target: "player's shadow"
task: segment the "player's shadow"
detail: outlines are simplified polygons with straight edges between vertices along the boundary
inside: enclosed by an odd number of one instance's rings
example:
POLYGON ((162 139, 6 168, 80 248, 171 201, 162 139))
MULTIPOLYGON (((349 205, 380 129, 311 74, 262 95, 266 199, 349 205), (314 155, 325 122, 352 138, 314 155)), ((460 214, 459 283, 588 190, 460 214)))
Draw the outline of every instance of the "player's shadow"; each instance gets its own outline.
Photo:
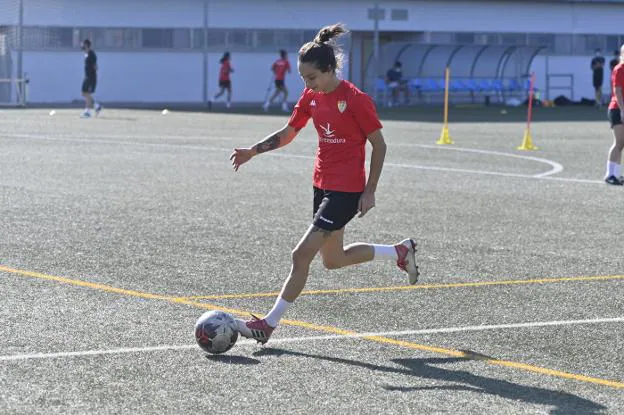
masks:
POLYGON ((207 354, 204 356, 209 360, 213 362, 218 362, 230 364, 247 365, 255 365, 261 363, 260 360, 243 356, 226 354, 219 354, 215 355, 207 354))
MULTIPOLYGON (((391 361, 403 367, 384 366, 353 360, 299 352, 276 348, 266 348, 254 353, 254 356, 293 356, 325 360, 335 363, 355 366, 365 368, 374 371, 398 374, 425 379, 447 382, 454 384, 430 386, 399 386, 387 385, 383 387, 386 391, 413 392, 432 390, 465 391, 496 396, 509 400, 553 407, 549 413, 562 415, 574 413, 598 414, 607 408, 597 403, 570 393, 532 386, 528 386, 503 380, 477 375, 468 371, 446 369, 438 366, 440 365, 467 362, 475 359, 465 358, 447 358, 395 359, 391 361)), ((477 358, 481 355, 475 354, 477 358)))

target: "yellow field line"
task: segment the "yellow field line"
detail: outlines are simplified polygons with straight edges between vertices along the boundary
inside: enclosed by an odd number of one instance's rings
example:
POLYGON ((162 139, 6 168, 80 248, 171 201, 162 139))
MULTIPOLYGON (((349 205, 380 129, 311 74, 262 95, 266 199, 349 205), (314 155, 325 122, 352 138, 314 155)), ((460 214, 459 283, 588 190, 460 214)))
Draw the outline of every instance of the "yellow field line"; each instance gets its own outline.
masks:
MULTIPOLYGON (((612 276, 590 276, 547 278, 522 280, 512 280, 456 283, 432 284, 379 287, 347 288, 340 289, 312 290, 303 291, 300 295, 312 295, 379 292, 396 291, 403 291, 428 289, 493 286, 506 285, 517 285, 540 284, 580 281, 590 281, 611 280, 624 279, 624 275, 614 275, 612 276)), ((257 293, 230 294, 180 297, 178 298, 185 299, 197 300, 204 299, 210 300, 229 299, 239 299, 269 297, 273 297, 279 294, 279 292, 261 292, 257 293)))
MULTIPOLYGON (((246 311, 218 306, 206 303, 198 302, 183 298, 154 294, 133 290, 124 289, 102 284, 68 278, 12 268, 0 265, 0 271, 21 276, 34 278, 113 293, 139 298, 159 300, 175 304, 183 304, 202 309, 220 310, 239 315, 249 315, 246 311)), ((615 381, 564 372, 516 362, 489 358, 478 359, 493 365, 513 368, 560 378, 568 379, 607 386, 624 390, 624 383, 615 381)), ((460 351, 432 346, 423 345, 418 343, 372 335, 360 338, 379 343, 403 347, 410 349, 431 352, 456 357, 472 358, 472 354, 460 351)), ((355 336, 359 333, 353 331, 340 329, 335 327, 318 325, 294 320, 282 320, 281 324, 299 327, 322 332, 350 336, 355 336)))

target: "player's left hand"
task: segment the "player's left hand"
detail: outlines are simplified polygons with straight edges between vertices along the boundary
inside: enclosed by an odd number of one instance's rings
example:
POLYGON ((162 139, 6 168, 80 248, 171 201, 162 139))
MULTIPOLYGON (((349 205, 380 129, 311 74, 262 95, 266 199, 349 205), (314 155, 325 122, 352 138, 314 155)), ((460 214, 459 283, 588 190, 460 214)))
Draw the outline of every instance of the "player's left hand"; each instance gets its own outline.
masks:
POLYGON ((357 217, 362 217, 371 209, 375 206, 375 192, 365 189, 360 197, 358 205, 358 210, 360 213, 357 217))

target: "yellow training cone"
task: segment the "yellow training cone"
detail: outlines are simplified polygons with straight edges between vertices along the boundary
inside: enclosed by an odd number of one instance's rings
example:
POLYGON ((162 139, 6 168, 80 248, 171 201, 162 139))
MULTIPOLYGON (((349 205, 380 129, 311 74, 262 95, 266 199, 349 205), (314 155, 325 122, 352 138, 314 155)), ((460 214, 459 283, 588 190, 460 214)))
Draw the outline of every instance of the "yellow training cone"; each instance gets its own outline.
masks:
POLYGON ((449 131, 447 127, 444 127, 441 134, 439 140, 435 143, 438 144, 444 145, 448 144, 452 144, 454 143, 452 139, 449 134, 449 131))
POLYGON ((536 150, 540 149, 537 146, 533 145, 530 129, 526 128, 525 131, 523 141, 521 145, 522 146, 517 147, 518 150, 536 150))

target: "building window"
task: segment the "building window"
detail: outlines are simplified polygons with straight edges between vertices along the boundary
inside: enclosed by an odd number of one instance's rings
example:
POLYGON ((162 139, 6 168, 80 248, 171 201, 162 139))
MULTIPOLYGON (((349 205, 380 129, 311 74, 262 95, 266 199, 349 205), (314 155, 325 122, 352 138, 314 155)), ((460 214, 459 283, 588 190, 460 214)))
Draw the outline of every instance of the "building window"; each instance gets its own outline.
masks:
POLYGON ((561 55, 571 55, 573 52, 573 35, 555 35, 555 40, 553 53, 561 55))
POLYGON ((406 9, 391 9, 391 20, 402 21, 407 21, 408 19, 408 10, 406 9))
POLYGON ((527 34, 527 44, 530 46, 541 47, 545 47, 548 51, 552 52, 554 50, 555 40, 555 36, 552 34, 545 34, 542 33, 538 34, 527 34))
POLYGON ((242 29, 244 30, 231 30, 227 32, 227 46, 240 47, 252 47, 251 34, 248 30, 242 29))
POLYGON ((291 48, 298 49, 303 42, 302 35, 302 31, 277 31, 275 34, 275 45, 280 48, 291 48))
POLYGON ((473 33, 465 33, 459 32, 455 34, 455 42, 459 44, 466 45, 471 45, 475 43, 475 34, 473 33))
POLYGON ((171 48, 173 45, 173 31, 169 29, 142 29, 141 46, 144 48, 171 48))
POLYGON ((371 20, 376 20, 376 18, 379 20, 385 20, 385 9, 379 8, 369 8, 368 11, 368 19, 371 20))
POLYGON ((274 46, 276 42, 275 41, 275 32, 271 30, 259 30, 255 32, 255 47, 262 48, 270 48, 274 46))

